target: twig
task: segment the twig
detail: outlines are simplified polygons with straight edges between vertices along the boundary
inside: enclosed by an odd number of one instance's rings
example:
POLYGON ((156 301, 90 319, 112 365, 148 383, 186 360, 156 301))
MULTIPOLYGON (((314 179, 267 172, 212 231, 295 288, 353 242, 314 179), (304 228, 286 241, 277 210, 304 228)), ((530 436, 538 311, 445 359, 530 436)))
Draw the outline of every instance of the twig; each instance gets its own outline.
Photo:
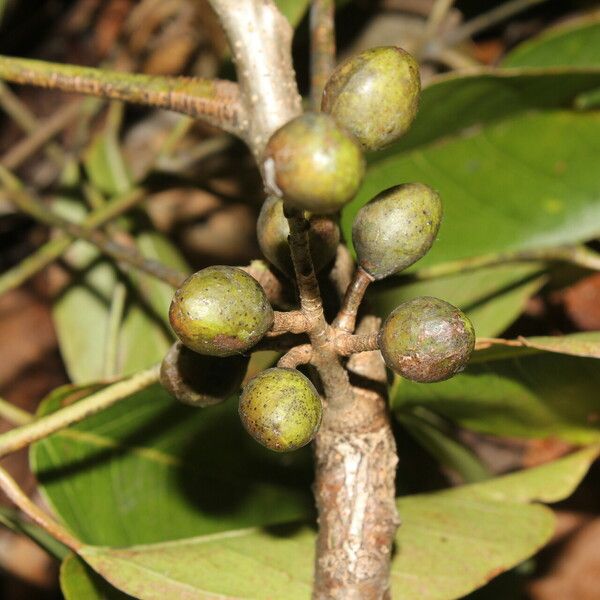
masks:
POLYGON ((72 550, 76 552, 81 548, 82 543, 77 539, 61 525, 54 520, 31 501, 11 476, 2 468, 0 468, 0 487, 3 491, 15 505, 33 521, 45 530, 54 538, 60 541, 72 550))
POLYGON ((352 333, 355 328, 357 313, 368 287, 374 280, 360 265, 355 272, 352 280, 346 291, 341 308, 333 324, 335 328, 352 333))
POLYGON ((11 57, 0 56, 0 78, 16 83, 32 85, 104 98, 118 100, 176 111, 200 119, 245 139, 248 124, 245 112, 240 102, 237 84, 223 80, 207 80, 191 78, 158 77, 120 72, 11 57))
POLYGON ((187 276, 170 267, 157 261, 145 258, 134 248, 124 246, 116 242, 98 230, 90 229, 62 218, 46 208, 44 204, 32 195, 21 189, 10 183, 12 176, 0 166, 0 179, 6 187, 5 191, 9 200, 21 210, 35 219, 50 226, 57 227, 73 238, 83 239, 93 244, 107 256, 156 278, 176 288, 182 284, 187 276))
POLYGON ((494 8, 468 21, 462 25, 443 35, 439 41, 430 45, 449 46, 454 46, 489 28, 502 21, 507 19, 513 15, 546 1, 547 0, 513 0, 501 4, 494 8))
POLYGON ((246 110, 248 132, 247 141, 261 169, 264 147, 274 131, 302 112, 301 99, 297 89, 291 57, 291 45, 293 32, 290 24, 280 12, 272 0, 235 0, 208 0, 226 32, 236 66, 243 104, 246 110))
POLYGON ((336 45, 335 38, 335 0, 312 0, 310 12, 311 52, 311 106, 314 111, 320 111, 323 90, 327 81, 335 66, 336 45))
POLYGON ((49 415, 0 435, 0 458, 16 451, 71 425, 79 422, 148 387, 159 380, 160 365, 156 365, 111 385, 93 394, 78 402, 49 415))
POLYGON ((300 365, 309 363, 311 361, 313 352, 311 344, 301 344, 303 345, 296 346, 292 348, 283 356, 279 360, 277 364, 278 367, 289 368, 296 368, 300 365))
POLYGON ((558 247, 506 252, 456 260, 421 269, 406 276, 416 280, 426 280, 453 275, 482 268, 514 262, 559 261, 568 263, 591 270, 600 271, 600 255, 584 246, 560 246, 558 247))
MULTIPOLYGON (((61 256, 73 242, 73 238, 61 232, 59 235, 45 244, 10 270, 0 275, 0 295, 20 285, 36 273, 61 256)), ((114 199, 101 208, 90 213, 82 224, 83 227, 91 228, 100 226, 119 216, 139 203, 146 196, 147 190, 138 188, 114 199)))
MULTIPOLYGON (((24 131, 31 134, 38 127, 38 119, 19 99, 10 89, 7 85, 0 81, 0 105, 18 126, 24 131)), ((62 147, 58 144, 51 142, 46 145, 45 150, 46 154, 56 165, 60 166, 64 163, 65 157, 65 153, 62 147)))
POLYGON ((38 126, 24 139, 14 146, 0 158, 0 163, 7 168, 12 170, 17 168, 26 160, 47 143, 51 139, 78 117, 81 111, 81 106, 79 102, 72 102, 56 112, 46 120, 39 122, 38 126))
POLYGON ((377 350, 379 348, 378 339, 378 332, 359 335, 341 335, 336 338, 336 351, 343 356, 348 356, 359 353, 377 350))
POLYGON ((0 417, 14 425, 23 425, 32 421, 34 419, 33 415, 2 398, 0 398, 0 417))
POLYGON ((423 48, 437 35, 441 25, 452 7, 455 0, 435 0, 425 24, 423 32, 413 53, 417 56, 421 56, 423 48))
POLYGON ((284 312, 278 311, 274 311, 274 321, 270 331, 266 334, 269 336, 274 336, 286 333, 300 334, 308 331, 308 324, 305 316, 303 312, 298 310, 284 312))

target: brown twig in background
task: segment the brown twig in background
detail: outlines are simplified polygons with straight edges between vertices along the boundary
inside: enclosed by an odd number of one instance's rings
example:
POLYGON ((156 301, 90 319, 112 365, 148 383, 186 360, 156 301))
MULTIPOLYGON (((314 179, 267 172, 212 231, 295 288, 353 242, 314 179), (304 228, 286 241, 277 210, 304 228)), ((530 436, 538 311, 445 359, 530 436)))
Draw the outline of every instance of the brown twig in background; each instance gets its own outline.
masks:
POLYGON ((335 0, 312 0, 310 12, 311 51, 310 55, 311 61, 311 106, 314 111, 320 110, 323 91, 326 83, 335 66, 336 47, 334 18, 335 14, 335 0))

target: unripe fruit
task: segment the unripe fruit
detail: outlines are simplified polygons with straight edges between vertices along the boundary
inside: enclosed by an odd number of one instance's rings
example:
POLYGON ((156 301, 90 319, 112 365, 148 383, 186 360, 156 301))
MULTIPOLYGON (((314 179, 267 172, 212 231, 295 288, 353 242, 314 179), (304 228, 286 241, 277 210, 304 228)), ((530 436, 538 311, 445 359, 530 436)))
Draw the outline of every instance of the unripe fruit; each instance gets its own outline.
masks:
POLYGON ((432 297, 418 297, 400 305, 388 316, 379 334, 379 346, 384 359, 389 368, 408 379, 424 383, 441 381, 449 378, 462 370, 468 361, 474 348, 475 334, 471 322, 462 311, 446 302, 432 297))
POLYGON ((263 289, 255 279, 239 268, 226 266, 212 266, 204 269, 190 276, 175 293, 169 312, 170 323, 179 339, 189 348, 201 354, 224 357, 245 352, 257 343, 271 326, 274 318, 273 311, 263 289))
POLYGON ((253 438, 269 449, 280 452, 292 451, 308 444, 315 436, 320 426, 322 415, 322 406, 320 398, 315 388, 308 378, 295 369, 281 368, 272 368, 261 372, 246 385, 240 398, 239 414, 244 427, 253 438))
POLYGON ((309 211, 315 214, 325 214, 338 211, 354 197, 361 184, 365 168, 364 160, 359 144, 335 122, 333 118, 324 114, 306 113, 289 122, 274 133, 267 145, 265 153, 265 171, 271 186, 279 189, 287 204, 295 208, 309 211))
POLYGON ((442 207, 439 195, 426 185, 419 183, 409 183, 390 188, 382 192, 360 209, 353 223, 352 238, 359 262, 365 271, 376 279, 381 279, 408 267, 425 255, 431 247, 437 235, 441 223, 442 207))
MULTIPOLYGON (((260 248, 265 257, 282 272, 293 277, 294 271, 288 240, 289 232, 289 226, 283 211, 283 200, 272 196, 267 198, 263 204, 257 223, 257 235, 260 248)), ((309 246, 315 269, 317 273, 334 259, 340 239, 339 227, 332 217, 324 215, 315 215, 309 217, 310 228, 309 233, 309 246)))
POLYGON ((250 358, 239 355, 225 358, 202 355, 190 350, 180 342, 176 342, 170 349, 161 364, 160 381, 163 387, 175 398, 185 404, 200 407, 205 407, 217 404, 226 399, 238 390, 244 377, 250 358))
POLYGON ((331 76, 325 88, 322 103, 322 110, 330 114, 344 127, 352 133, 366 150, 377 150, 395 141, 403 135, 410 126, 417 113, 420 90, 419 66, 410 54, 397 47, 380 47, 368 50, 349 58, 338 66, 331 76))

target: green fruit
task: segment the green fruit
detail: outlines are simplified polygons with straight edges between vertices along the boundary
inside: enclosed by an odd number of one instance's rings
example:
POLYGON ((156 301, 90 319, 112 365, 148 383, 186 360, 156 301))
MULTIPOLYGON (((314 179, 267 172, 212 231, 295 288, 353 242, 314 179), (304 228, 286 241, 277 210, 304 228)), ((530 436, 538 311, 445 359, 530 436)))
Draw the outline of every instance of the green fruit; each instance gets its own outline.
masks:
POLYGON ((390 314, 384 323, 379 335, 379 346, 384 359, 389 368, 408 379, 424 383, 441 381, 449 378, 464 369, 474 348, 475 334, 472 324, 465 314, 457 308, 446 302, 432 297, 418 297, 400 305, 390 314))
MULTIPOLYGON (((265 257, 282 272, 293 277, 294 272, 288 240, 289 232, 289 226, 283 211, 283 201, 271 195, 264 201, 257 223, 257 235, 260 248, 265 257)), ((310 250, 316 272, 318 272, 331 262, 335 256, 340 239, 339 225, 329 216, 315 216, 309 218, 310 227, 309 234, 309 240, 310 250)))
POLYGON ((390 188, 380 193, 359 211, 353 223, 352 238, 359 262, 365 271, 376 279, 381 279, 406 268, 417 261, 428 252, 434 242, 440 226, 442 215, 442 207, 439 195, 425 184, 411 183, 390 188))
POLYGON ((239 268, 226 266, 212 266, 204 269, 190 276, 176 292, 171 304, 169 314, 171 326, 184 345, 198 353, 222 357, 246 352, 261 339, 273 323, 273 311, 263 289, 256 280, 239 268))
POLYGON ((308 378, 295 369, 281 368, 272 368, 261 372, 246 385, 240 398, 239 412, 242 423, 252 437, 267 448, 280 452, 292 451, 308 444, 315 436, 320 426, 322 415, 322 407, 321 400, 315 388, 308 378))
POLYGON ((349 58, 338 66, 331 76, 325 88, 322 103, 322 110, 332 115, 338 123, 351 132, 366 150, 377 150, 395 141, 405 133, 413 121, 417 113, 420 91, 420 80, 418 64, 410 54, 397 47, 381 47, 368 50, 349 58))
POLYGON ((333 118, 325 114, 306 113, 289 122, 274 133, 267 145, 265 153, 265 171, 271 186, 279 189, 287 204, 295 208, 309 211, 315 214, 325 214, 338 211, 353 198, 360 186, 364 174, 365 166, 360 146, 353 138, 337 125, 333 118))
POLYGON ((238 355, 225 358, 201 355, 189 349, 180 342, 175 342, 161 363, 160 380, 162 385, 173 397, 186 404, 201 407, 205 407, 217 404, 226 399, 238 390, 244 377, 249 361, 248 357, 238 355))

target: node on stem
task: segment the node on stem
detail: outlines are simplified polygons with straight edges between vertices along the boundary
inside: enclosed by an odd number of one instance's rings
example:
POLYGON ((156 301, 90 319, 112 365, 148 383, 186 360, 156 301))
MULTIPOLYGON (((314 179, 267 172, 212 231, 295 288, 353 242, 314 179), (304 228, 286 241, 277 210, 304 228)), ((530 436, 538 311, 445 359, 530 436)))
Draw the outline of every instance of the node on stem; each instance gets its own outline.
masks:
MULTIPOLYGON (((260 248, 265 257, 282 272, 291 277, 295 276, 288 239, 290 231, 288 222, 284 215, 282 200, 271 195, 264 201, 257 223, 257 235, 260 248)), ((340 238, 340 232, 337 223, 331 216, 323 215, 313 215, 308 217, 310 225, 309 233, 309 247, 315 270, 317 273, 330 263, 335 258, 340 238)))

